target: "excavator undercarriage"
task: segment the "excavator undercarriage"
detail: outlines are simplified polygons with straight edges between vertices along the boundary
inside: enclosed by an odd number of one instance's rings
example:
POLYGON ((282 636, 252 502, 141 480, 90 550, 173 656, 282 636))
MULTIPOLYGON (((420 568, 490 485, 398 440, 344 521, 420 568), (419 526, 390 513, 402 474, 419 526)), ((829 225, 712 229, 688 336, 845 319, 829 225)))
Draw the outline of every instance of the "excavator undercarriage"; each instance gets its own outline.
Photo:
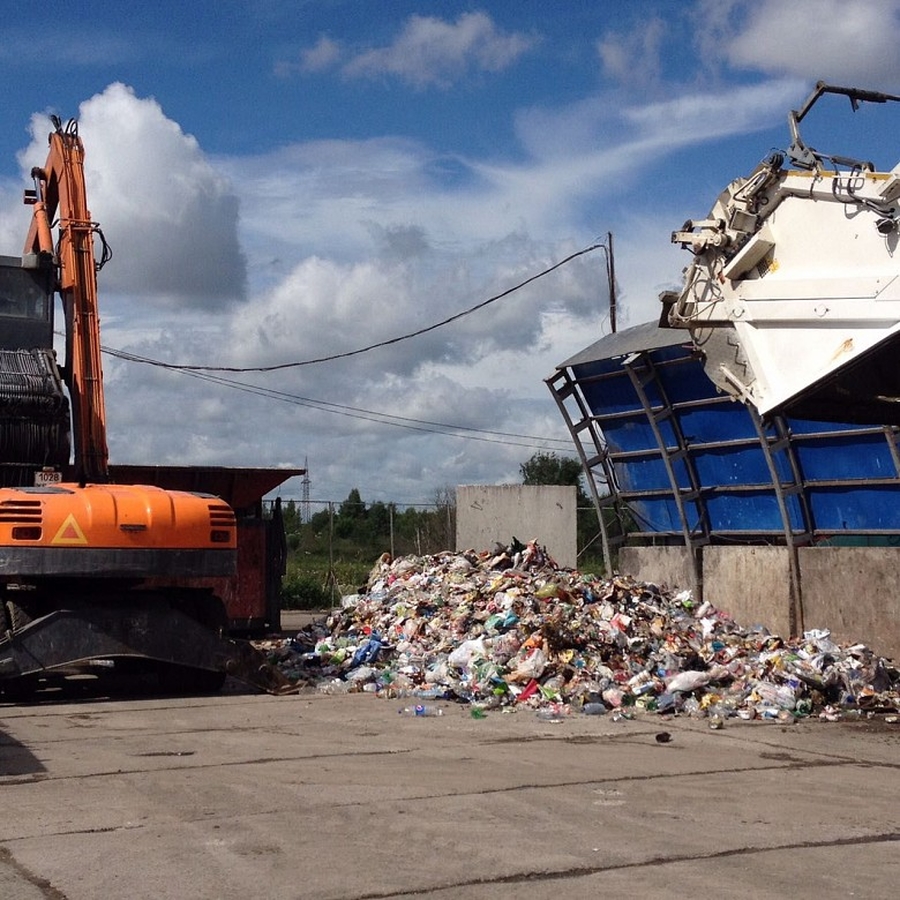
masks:
POLYGON ((34 694, 40 686, 51 686, 69 677, 90 675, 107 683, 119 681, 121 686, 142 683, 169 693, 198 693, 219 691, 228 675, 268 693, 287 693, 294 688, 247 642, 226 638, 224 606, 211 591, 185 590, 139 591, 128 585, 109 585, 99 594, 93 585, 68 584, 44 585, 34 591, 17 585, 5 587, 4 596, 5 634, 0 641, 0 686, 8 697, 20 700, 34 694))

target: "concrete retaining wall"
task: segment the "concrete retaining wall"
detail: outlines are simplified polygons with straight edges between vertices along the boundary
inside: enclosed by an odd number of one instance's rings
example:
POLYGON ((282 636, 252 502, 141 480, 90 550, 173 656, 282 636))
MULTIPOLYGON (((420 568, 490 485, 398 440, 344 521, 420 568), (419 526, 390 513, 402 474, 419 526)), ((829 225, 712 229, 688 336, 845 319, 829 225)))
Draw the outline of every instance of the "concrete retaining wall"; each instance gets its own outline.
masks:
POLYGON ((878 653, 900 661, 900 548, 825 547, 819 548, 801 548, 799 554, 805 628, 829 628, 836 640, 853 642, 862 641, 878 653))
POLYGON ((491 549, 496 542, 506 546, 515 537, 524 543, 535 538, 544 546, 559 565, 565 567, 575 567, 577 554, 576 511, 576 487, 570 486, 521 485, 464 485, 456 488, 456 507, 457 519, 456 542, 458 551, 473 548, 477 550, 491 549))
MULTIPOLYGON (((822 547, 800 549, 798 555, 802 613, 801 630, 827 629, 841 642, 863 642, 877 653, 900 661, 900 548, 822 547)), ((622 548, 619 558, 619 571, 641 580, 694 590, 697 595, 729 613, 743 627, 761 623, 775 634, 789 635, 791 607, 789 553, 784 547, 751 547, 719 546, 703 548, 701 555, 702 589, 695 590, 688 550, 678 547, 648 547, 622 548)))
POLYGON ((760 623, 777 635, 789 635, 791 631, 790 610, 791 606, 789 556, 785 547, 757 547, 711 546, 702 549, 703 597, 719 608, 728 612, 736 622, 746 627, 760 623))
POLYGON ((643 582, 647 582, 674 589, 688 589, 698 594, 698 586, 695 581, 693 568, 689 551, 685 547, 673 546, 663 547, 624 547, 619 552, 619 563, 618 570, 643 582))

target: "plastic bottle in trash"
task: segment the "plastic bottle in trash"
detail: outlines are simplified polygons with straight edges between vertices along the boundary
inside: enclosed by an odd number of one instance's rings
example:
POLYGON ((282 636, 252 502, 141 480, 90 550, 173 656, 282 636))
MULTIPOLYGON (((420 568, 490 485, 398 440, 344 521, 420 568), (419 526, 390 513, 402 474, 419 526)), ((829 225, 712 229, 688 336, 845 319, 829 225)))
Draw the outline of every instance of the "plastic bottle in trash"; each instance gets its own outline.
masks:
POLYGON ((439 707, 428 705, 419 704, 414 706, 404 708, 399 711, 401 715, 420 717, 431 717, 443 715, 443 709, 439 707))
POLYGON ((670 692, 665 692, 656 697, 656 711, 660 713, 675 712, 678 708, 681 701, 679 695, 670 692))
POLYGON ((421 699, 441 699, 446 692, 445 688, 436 686, 425 688, 417 688, 414 690, 410 691, 410 695, 415 696, 421 699))
POLYGON ((552 703, 548 706, 537 710, 537 718, 544 721, 556 723, 561 722, 564 717, 569 714, 569 707, 563 704, 557 703, 552 703))
POLYGON ((317 692, 323 694, 328 694, 330 695, 348 693, 351 685, 348 683, 338 678, 334 678, 320 683, 317 687, 317 692))

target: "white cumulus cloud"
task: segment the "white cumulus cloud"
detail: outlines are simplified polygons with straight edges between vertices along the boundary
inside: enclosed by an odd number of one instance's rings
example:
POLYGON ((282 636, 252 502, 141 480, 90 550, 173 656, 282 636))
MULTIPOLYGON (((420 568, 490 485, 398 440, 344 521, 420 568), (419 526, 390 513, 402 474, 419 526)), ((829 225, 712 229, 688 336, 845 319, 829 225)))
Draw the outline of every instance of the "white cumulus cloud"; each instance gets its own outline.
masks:
MULTIPOLYGON (((149 299, 150 304, 167 308, 192 306, 215 311, 243 298, 246 290, 245 261, 237 239, 238 209, 237 198, 226 178, 212 166, 195 139, 166 116, 156 100, 137 97, 130 88, 116 82, 80 105, 78 129, 85 147, 85 177, 88 183, 90 210, 113 248, 114 260, 102 271, 104 289, 149 299)), ((50 121, 42 114, 32 118, 33 142, 19 158, 24 171, 44 163, 50 121)))
POLYGON ((863 77, 868 84, 900 84, 895 58, 900 32, 900 3, 888 0, 872 3, 867 0, 818 0, 813 11, 803 4, 785 4, 769 0, 754 6, 746 27, 729 45, 727 51, 732 64, 768 71, 796 75, 816 71, 823 80, 844 84, 849 79, 854 82, 863 77))
POLYGON ((391 44, 363 49, 350 49, 326 36, 320 36, 316 44, 302 52, 298 63, 282 63, 277 66, 278 73, 305 72, 320 72, 338 65, 343 76, 349 79, 395 77, 417 88, 435 87, 447 88, 460 78, 472 73, 495 72, 505 70, 536 43, 536 37, 521 33, 501 31, 486 12, 464 12, 454 22, 431 16, 411 15, 391 44))

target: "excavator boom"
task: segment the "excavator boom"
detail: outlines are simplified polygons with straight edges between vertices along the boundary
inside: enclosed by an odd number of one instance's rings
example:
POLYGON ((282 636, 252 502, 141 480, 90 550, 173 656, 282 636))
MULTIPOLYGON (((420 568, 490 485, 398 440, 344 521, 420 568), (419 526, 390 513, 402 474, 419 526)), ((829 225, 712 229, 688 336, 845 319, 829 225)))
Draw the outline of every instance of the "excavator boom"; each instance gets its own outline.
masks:
POLYGON ((33 168, 34 190, 26 193, 25 202, 33 205, 33 214, 23 253, 23 260, 38 266, 54 265, 58 273, 58 286, 66 322, 66 378, 72 403, 75 435, 74 457, 75 475, 79 482, 104 482, 108 480, 108 456, 105 404, 102 374, 94 236, 99 230, 88 211, 84 173, 84 152, 76 121, 71 119, 64 129, 59 119, 54 119, 55 129, 49 136, 49 152, 44 168, 33 168), (58 214, 59 242, 54 246, 51 228, 58 214))

